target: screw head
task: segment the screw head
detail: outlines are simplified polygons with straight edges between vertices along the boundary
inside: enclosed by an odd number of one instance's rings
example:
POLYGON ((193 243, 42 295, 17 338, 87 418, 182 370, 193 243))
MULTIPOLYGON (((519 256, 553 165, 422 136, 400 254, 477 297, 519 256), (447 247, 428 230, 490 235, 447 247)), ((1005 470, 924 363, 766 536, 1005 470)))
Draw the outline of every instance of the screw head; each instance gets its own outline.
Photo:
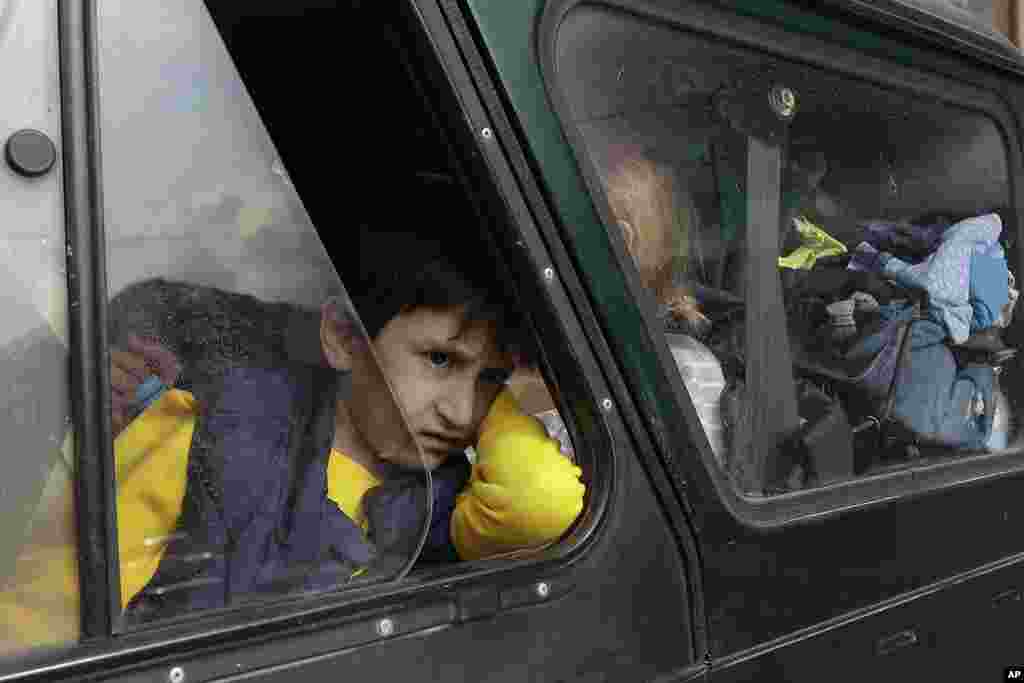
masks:
POLYGON ((183 667, 179 666, 172 667, 168 674, 168 679, 169 683, 184 683, 186 676, 183 667))
POLYGON ((605 412, 609 412, 613 409, 614 405, 610 398, 606 398, 602 400, 601 405, 605 412))
POLYGON ((485 140, 490 141, 493 137, 493 133, 492 129, 488 127, 484 127, 480 132, 481 137, 485 140))
POLYGON ((541 598, 545 598, 549 596, 550 592, 550 585, 546 582, 540 582, 536 584, 535 589, 536 594, 541 598))
POLYGON ((383 637, 391 636, 394 632, 394 623, 392 619, 388 618, 382 618, 377 623, 376 629, 378 634, 383 637))

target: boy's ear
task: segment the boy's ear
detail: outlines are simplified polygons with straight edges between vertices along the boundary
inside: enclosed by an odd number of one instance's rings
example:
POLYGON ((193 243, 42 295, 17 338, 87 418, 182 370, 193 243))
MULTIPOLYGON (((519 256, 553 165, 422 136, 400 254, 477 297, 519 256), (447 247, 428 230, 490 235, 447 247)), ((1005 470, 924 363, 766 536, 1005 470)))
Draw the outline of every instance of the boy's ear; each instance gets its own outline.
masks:
POLYGON ((358 327, 351 319, 340 311, 335 303, 330 301, 323 304, 321 308, 320 341, 323 355, 330 366, 337 370, 350 370, 352 366, 352 352, 357 343, 358 327))

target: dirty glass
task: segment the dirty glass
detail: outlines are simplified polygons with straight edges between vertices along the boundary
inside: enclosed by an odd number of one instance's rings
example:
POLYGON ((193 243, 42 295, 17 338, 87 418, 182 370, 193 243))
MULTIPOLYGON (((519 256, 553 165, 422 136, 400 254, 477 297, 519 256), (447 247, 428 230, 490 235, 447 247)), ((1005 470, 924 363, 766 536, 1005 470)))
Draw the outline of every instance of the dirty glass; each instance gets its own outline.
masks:
POLYGON ((403 576, 417 556, 431 511, 430 476, 368 337, 206 9, 200 0, 105 0, 98 4, 102 158, 109 304, 112 417, 117 474, 119 556, 124 628, 254 601, 321 592, 403 576), (342 422, 391 454, 389 462, 361 459, 338 434, 342 422), (398 523, 375 514, 386 497, 400 498, 398 523), (355 404, 372 406, 372 414, 357 425, 355 404), (372 389, 372 396, 353 397, 353 386, 372 389), (328 355, 327 338, 341 350, 328 355))
MULTIPOLYGON (((64 222, 59 160, 47 174, 37 177, 21 176, 5 161, 0 161, 0 220, 4 227, 0 256, 3 298, 0 308, 4 321, 0 335, 0 374, 4 388, 0 418, 7 451, 0 478, 0 626, 0 652, 6 655, 75 642, 79 635, 79 606, 73 591, 62 594, 51 590, 77 586, 77 560, 73 494, 74 450, 71 436, 66 322, 67 302, 64 222), (45 571, 53 565, 68 569, 61 583, 55 585, 45 571)), ((5 144, 16 131, 29 128, 45 134, 60 151, 60 116, 58 78, 57 11, 55 0, 24 1, 0 0, 0 79, 5 85, 4 116, 0 123, 0 140, 5 144)))
POLYGON ((739 493, 752 497, 783 495, 879 473, 991 452, 1014 446, 1012 386, 999 378, 1014 372, 1015 232, 1004 138, 992 118, 966 107, 777 58, 605 9, 583 6, 570 13, 559 29, 556 57, 557 81, 568 107, 566 124, 582 139, 582 158, 595 179, 595 194, 616 238, 621 237, 646 294, 651 298, 693 408, 692 418, 707 463, 728 478, 739 493))

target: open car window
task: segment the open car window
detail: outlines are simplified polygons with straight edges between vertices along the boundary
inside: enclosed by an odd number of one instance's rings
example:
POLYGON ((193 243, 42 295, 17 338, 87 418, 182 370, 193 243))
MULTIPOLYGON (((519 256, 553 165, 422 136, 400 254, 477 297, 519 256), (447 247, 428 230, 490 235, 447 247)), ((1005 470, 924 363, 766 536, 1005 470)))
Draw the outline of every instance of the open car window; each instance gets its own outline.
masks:
POLYGON ((763 498, 832 485, 880 473, 994 453, 1015 447, 1015 387, 1004 379, 1014 373, 1015 235, 1005 138, 993 118, 963 102, 954 103, 717 42, 605 8, 581 4, 569 13, 559 28, 556 57, 557 79, 592 175, 611 230, 619 234, 652 303, 701 428, 697 438, 708 466, 723 474, 741 496, 763 498))
MULTIPOLYGON (((424 143, 403 159, 401 188, 396 174, 383 184, 354 162, 356 186, 303 175, 301 200, 274 143, 292 152, 289 160, 322 162, 290 112, 268 101, 281 80, 241 65, 256 52, 263 56, 267 17, 221 4, 214 21, 202 0, 97 4, 99 118, 105 251, 107 351, 116 502, 115 511, 117 596, 86 595, 117 602, 114 632, 167 626, 197 617, 245 618, 278 601, 302 611, 347 606, 350 590, 364 600, 370 587, 393 586, 414 568, 444 573, 451 562, 557 556, 583 509, 587 480, 540 369, 522 361, 539 359, 532 328, 502 278, 479 253, 496 247, 481 235, 481 218, 416 78, 420 76, 393 50, 398 35, 384 29, 361 40, 391 60, 366 76, 396 82, 389 115, 405 120, 419 115, 411 137, 424 143), (318 232, 305 208, 317 199, 340 208, 318 232), (444 236, 424 215, 443 216, 444 236), (478 477, 473 463, 487 463, 487 475, 478 477), (258 112, 249 89, 263 96, 258 112)), ((65 387, 60 383, 44 417, 61 424, 46 435, 49 456, 25 469, 41 494, 26 486, 25 495, 54 529, 53 554, 37 553, 47 540, 12 526, 11 541, 35 562, 11 575, 5 589, 16 598, 7 620, 13 651, 77 639, 82 600, 76 578, 74 472, 59 458, 59 447, 75 436, 66 424, 65 387)), ((25 338, 44 354, 24 357, 51 379, 64 367, 59 315, 47 321, 55 332, 25 338)), ((368 144, 352 157, 387 165, 379 147, 368 144)), ((38 287, 46 305, 62 313, 60 295, 38 287)), ((357 110, 352 121, 383 117, 377 111, 357 110)), ((205 620, 182 629, 205 628, 217 621, 205 620)))
POLYGON ((202 1, 104 2, 99 4, 101 132, 109 301, 108 313, 117 488, 117 519, 122 629, 250 603, 333 591, 400 578, 415 562, 427 531, 432 501, 431 477, 365 328, 326 252, 202 1), (391 451, 394 467, 362 461, 349 451, 352 440, 332 439, 342 406, 353 406, 353 383, 373 388, 371 422, 380 439, 373 446, 391 451), (387 517, 371 501, 390 500, 387 517))

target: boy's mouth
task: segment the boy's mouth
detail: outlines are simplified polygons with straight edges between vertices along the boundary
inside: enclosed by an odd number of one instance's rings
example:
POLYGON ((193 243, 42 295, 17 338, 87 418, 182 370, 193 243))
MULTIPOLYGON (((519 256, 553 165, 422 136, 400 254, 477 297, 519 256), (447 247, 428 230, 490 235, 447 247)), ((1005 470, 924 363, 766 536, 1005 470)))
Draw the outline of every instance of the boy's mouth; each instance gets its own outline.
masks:
POLYGON ((419 443, 421 448, 428 453, 448 455, 449 452, 462 450, 465 446, 466 439, 445 435, 441 435, 434 433, 427 432, 419 434, 419 443))

